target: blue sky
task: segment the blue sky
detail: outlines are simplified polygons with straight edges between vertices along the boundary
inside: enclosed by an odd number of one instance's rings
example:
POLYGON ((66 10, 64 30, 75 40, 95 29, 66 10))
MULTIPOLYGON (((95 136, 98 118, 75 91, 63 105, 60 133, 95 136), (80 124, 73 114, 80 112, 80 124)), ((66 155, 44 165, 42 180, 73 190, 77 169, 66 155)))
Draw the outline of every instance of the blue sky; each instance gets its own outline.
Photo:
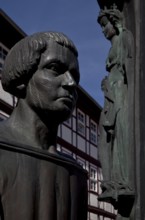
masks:
POLYGON ((51 30, 52 31, 60 31, 66 34, 72 39, 76 46, 79 52, 79 59, 81 78, 80 85, 101 105, 103 105, 103 96, 102 92, 100 88, 101 81, 106 74, 105 67, 105 61, 109 50, 110 44, 104 37, 101 30, 100 26, 97 22, 97 18, 99 11, 99 7, 96 0, 43 0, 39 1, 33 0, 24 0, 26 1, 18 0, 1 0, 1 7, 16 24, 21 27, 24 32, 29 35, 35 32, 51 30))

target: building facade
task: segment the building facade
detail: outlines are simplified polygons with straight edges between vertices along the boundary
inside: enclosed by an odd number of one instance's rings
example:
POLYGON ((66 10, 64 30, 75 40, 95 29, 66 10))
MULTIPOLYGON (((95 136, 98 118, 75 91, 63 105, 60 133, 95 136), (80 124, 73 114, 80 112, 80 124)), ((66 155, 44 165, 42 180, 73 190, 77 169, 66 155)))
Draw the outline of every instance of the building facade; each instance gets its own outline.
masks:
MULTIPOLYGON (((98 103, 91 98, 83 88, 79 87, 78 90, 78 100, 77 105, 73 113, 71 118, 64 122, 59 128, 57 142, 58 151, 59 150, 68 154, 72 156, 79 162, 82 167, 88 171, 88 220, 110 220, 115 219, 115 212, 112 206, 108 203, 98 202, 97 198, 101 191, 100 185, 102 178, 102 173, 100 164, 98 160, 97 135, 99 119, 101 111, 101 108, 98 103)), ((3 64, 6 56, 11 47, 17 42, 21 39, 27 35, 6 15, 4 11, 0 10, 0 24, 2 29, 0 39, 0 71, 2 70, 3 64)), ((3 91, 1 84, 0 85, 0 121, 6 119, 11 113, 14 106, 16 105, 17 99, 13 96, 3 91)))

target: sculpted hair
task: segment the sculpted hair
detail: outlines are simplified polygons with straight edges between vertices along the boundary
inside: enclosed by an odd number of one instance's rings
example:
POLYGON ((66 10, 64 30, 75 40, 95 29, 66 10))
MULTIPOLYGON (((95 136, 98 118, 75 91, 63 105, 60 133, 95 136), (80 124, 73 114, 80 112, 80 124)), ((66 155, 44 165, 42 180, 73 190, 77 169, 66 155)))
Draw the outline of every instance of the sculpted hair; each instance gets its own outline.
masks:
POLYGON ((53 32, 43 32, 41 33, 37 33, 26 37, 20 41, 11 49, 6 58, 4 66, 2 73, 2 85, 5 91, 6 91, 18 97, 22 97, 24 91, 24 87, 26 87, 29 80, 35 72, 37 69, 42 53, 48 48, 49 48, 49 40, 51 39, 61 45, 68 48, 74 53, 76 57, 78 57, 78 53, 76 48, 72 41, 65 35, 63 33, 53 32))

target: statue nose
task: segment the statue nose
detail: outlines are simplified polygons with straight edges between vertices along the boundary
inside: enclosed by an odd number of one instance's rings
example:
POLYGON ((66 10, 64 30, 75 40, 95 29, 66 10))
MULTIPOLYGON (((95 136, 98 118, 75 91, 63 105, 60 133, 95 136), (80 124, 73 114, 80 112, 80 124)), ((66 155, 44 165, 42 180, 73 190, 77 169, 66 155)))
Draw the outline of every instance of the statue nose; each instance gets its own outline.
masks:
POLYGON ((64 80, 62 84, 63 86, 76 87, 76 83, 72 75, 69 71, 66 71, 64 75, 64 77, 65 75, 64 80))

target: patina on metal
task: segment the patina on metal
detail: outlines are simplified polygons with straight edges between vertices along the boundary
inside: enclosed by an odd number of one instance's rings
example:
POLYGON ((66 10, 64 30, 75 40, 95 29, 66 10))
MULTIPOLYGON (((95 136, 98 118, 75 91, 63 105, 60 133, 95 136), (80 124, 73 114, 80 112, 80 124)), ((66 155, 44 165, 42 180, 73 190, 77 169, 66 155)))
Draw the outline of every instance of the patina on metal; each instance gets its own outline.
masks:
POLYGON ((134 178, 134 153, 134 147, 131 143, 132 131, 130 130, 131 126, 131 118, 132 112, 131 106, 132 97, 130 100, 132 85, 132 77, 134 74, 133 68, 134 64, 134 42, 132 34, 124 25, 123 13, 118 9, 116 4, 114 2, 108 9, 104 4, 104 10, 102 8, 98 17, 98 21, 106 38, 111 42, 111 47, 106 62, 106 70, 108 71, 108 75, 102 80, 102 89, 104 93, 104 98, 105 100, 103 109, 101 115, 99 129, 99 141, 98 145, 99 149, 99 157, 101 162, 103 174, 103 180, 101 185, 102 189, 102 193, 99 197, 99 201, 105 201, 111 203, 118 211, 117 219, 129 219, 135 197, 134 178))
POLYGON ((25 38, 16 44, 11 50, 7 56, 2 74, 2 85, 5 90, 19 98, 17 105, 9 119, 0 124, 0 219, 5 220, 30 220, 34 219, 41 220, 74 220, 78 219, 87 220, 87 174, 83 169, 72 157, 57 151, 56 144, 57 132, 59 124, 70 117, 77 101, 77 87, 80 77, 78 59, 77 60, 78 53, 72 41, 62 33, 52 32, 44 32, 32 35, 25 38))

